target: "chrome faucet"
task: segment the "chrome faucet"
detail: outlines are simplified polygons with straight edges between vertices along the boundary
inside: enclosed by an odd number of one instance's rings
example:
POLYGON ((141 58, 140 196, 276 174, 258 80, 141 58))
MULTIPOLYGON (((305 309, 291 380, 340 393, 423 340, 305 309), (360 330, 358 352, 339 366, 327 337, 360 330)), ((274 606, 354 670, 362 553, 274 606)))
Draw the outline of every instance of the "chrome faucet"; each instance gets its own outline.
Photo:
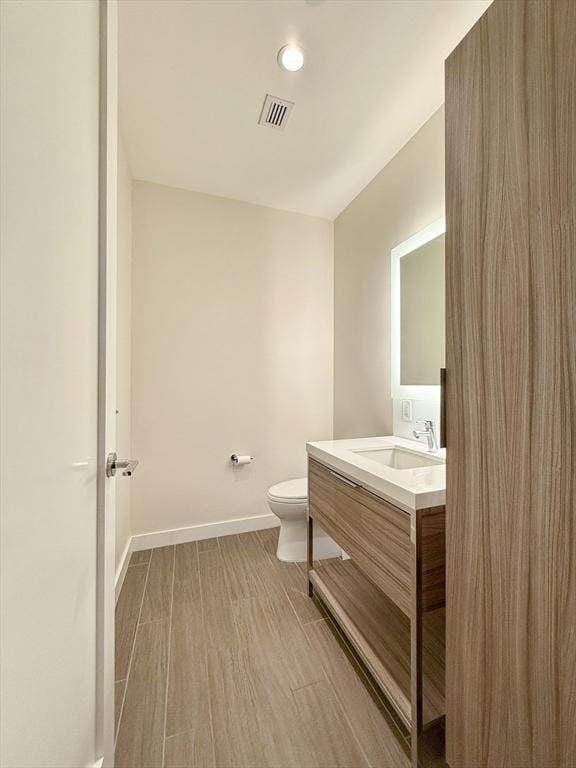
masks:
POLYGON ((421 431, 413 430, 414 437, 418 439, 425 436, 427 439, 429 452, 438 452, 439 449, 438 442, 434 427, 434 424, 432 420, 422 420, 417 422, 425 425, 425 429, 421 431))

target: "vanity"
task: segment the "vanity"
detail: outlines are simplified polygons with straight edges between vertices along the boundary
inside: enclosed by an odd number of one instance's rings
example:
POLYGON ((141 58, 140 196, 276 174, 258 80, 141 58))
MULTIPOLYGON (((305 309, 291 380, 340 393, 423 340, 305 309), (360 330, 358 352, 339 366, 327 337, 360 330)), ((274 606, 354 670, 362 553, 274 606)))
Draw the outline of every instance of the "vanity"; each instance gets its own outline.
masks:
POLYGON ((308 560, 309 593, 319 597, 411 734, 412 763, 415 768, 420 764, 422 732, 444 718, 445 545, 445 452, 429 453, 425 445, 398 437, 313 442, 307 445, 309 463, 308 560), (319 561, 314 560, 313 535, 315 524, 329 534, 346 553, 345 557, 319 561))

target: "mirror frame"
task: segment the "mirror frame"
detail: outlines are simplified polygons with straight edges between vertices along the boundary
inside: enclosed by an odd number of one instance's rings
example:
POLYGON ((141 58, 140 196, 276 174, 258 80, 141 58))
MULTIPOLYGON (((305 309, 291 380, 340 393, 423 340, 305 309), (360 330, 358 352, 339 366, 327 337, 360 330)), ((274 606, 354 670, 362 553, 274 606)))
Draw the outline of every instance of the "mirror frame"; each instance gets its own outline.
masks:
POLYGON ((441 217, 391 250, 390 304, 391 308, 391 390, 393 399, 411 399, 416 400, 440 398, 440 385, 401 385, 401 363, 400 359, 401 341, 401 329, 400 260, 399 259, 446 232, 445 217, 441 217))

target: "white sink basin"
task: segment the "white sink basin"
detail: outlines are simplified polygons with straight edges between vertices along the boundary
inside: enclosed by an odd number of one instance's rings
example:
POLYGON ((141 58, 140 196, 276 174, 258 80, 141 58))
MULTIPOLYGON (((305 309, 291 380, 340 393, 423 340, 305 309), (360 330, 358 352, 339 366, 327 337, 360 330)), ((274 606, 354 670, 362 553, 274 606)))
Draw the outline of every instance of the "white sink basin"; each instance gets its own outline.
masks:
POLYGON ((389 435, 377 437, 345 439, 307 443, 307 451, 311 459, 318 461, 342 477, 362 487, 410 513, 420 509, 427 509, 445 504, 446 472, 446 452, 443 448, 437 453, 429 453, 425 444, 397 436, 389 435))
POLYGON ((427 455, 418 452, 407 450, 397 446, 387 448, 379 448, 357 451, 352 451, 357 455, 384 465, 394 469, 412 469, 422 467, 434 466, 440 464, 445 464, 442 459, 427 455))

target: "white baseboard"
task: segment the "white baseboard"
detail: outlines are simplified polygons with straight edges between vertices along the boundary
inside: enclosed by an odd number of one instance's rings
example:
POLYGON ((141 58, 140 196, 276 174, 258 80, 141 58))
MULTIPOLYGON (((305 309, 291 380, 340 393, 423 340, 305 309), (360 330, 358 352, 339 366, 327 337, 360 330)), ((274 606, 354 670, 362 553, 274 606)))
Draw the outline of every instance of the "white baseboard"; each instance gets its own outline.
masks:
POLYGON ((280 523, 279 518, 272 513, 263 515, 211 523, 201 524, 187 527, 134 535, 131 540, 131 552, 200 540, 277 527, 280 523))
POLYGON ((117 601, 121 590, 129 563, 132 551, 132 536, 127 542, 115 575, 115 600, 117 601))

